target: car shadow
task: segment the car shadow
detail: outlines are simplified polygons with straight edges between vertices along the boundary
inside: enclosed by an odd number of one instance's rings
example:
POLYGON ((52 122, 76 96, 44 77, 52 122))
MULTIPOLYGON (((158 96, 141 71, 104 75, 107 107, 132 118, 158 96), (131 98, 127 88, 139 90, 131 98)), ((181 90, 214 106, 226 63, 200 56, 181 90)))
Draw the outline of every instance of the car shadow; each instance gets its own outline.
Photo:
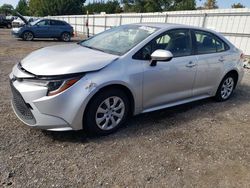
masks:
POLYGON ((35 38, 34 40, 30 41, 25 41, 21 39, 17 39, 18 41, 27 42, 36 42, 34 43, 39 42, 51 42, 66 43, 72 43, 73 41, 73 43, 82 41, 84 39, 79 38, 75 39, 71 39, 71 41, 67 42, 62 41, 57 39, 39 39, 35 38))
POLYGON ((208 116, 210 117, 223 111, 227 111, 227 109, 233 109, 237 110, 238 107, 247 103, 249 103, 250 97, 250 85, 241 85, 234 93, 231 99, 225 102, 217 102, 212 98, 202 100, 165 109, 143 114, 138 115, 129 119, 123 127, 116 132, 110 135, 104 136, 89 136, 83 131, 54 132, 44 131, 43 132, 44 135, 61 142, 71 142, 84 143, 89 142, 113 140, 117 139, 121 139, 135 136, 137 137, 141 135, 152 134, 152 131, 161 131, 165 129, 170 129, 179 126, 186 126, 189 122, 204 116, 208 116), (212 112, 208 112, 207 108, 208 109, 212 109, 212 112), (192 116, 189 114, 192 113, 192 116))

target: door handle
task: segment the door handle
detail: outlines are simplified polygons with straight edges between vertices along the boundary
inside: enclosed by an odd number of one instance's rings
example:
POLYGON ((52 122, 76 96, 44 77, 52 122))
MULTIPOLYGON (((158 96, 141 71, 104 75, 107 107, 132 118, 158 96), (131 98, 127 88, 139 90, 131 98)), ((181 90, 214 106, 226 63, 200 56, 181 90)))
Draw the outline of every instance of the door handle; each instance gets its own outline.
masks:
POLYGON ((196 66, 196 64, 191 61, 191 63, 190 61, 187 65, 186 63, 186 67, 191 68, 196 66))

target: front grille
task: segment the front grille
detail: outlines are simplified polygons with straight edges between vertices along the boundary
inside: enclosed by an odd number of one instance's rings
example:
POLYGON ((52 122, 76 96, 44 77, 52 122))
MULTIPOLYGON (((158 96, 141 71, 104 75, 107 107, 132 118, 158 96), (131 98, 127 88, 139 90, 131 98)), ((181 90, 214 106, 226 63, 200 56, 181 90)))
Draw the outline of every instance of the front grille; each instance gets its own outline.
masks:
POLYGON ((14 87, 12 81, 10 81, 10 85, 13 97, 12 100, 14 109, 17 114, 22 120, 28 124, 33 125, 37 122, 36 121, 30 109, 30 108, 29 104, 25 103, 25 102, 18 90, 14 87))

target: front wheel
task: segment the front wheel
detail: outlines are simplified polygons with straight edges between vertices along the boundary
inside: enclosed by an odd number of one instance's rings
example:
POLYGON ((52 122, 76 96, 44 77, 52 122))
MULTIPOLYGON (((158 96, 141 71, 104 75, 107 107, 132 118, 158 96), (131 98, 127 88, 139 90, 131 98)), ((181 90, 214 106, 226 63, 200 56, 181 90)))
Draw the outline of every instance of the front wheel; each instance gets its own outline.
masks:
POLYGON ((236 82, 234 76, 230 75, 227 75, 222 81, 218 89, 216 94, 215 99, 220 102, 221 101, 225 101, 229 99, 233 93, 233 90, 234 92, 236 82))
POLYGON ((127 118, 128 114, 129 106, 129 101, 127 96, 121 90, 115 89, 111 89, 113 90, 107 90, 100 93, 95 97, 90 102, 86 111, 84 124, 84 128, 86 128, 89 133, 94 134, 104 135, 109 134, 115 131, 119 128, 120 128, 127 118))
POLYGON ((9 24, 7 24, 7 28, 9 29, 13 27, 12 26, 9 22, 9 24))
POLYGON ((23 38, 22 36, 23 40, 28 41, 32 41, 34 38, 34 36, 32 32, 28 31, 27 31, 23 33, 23 38))

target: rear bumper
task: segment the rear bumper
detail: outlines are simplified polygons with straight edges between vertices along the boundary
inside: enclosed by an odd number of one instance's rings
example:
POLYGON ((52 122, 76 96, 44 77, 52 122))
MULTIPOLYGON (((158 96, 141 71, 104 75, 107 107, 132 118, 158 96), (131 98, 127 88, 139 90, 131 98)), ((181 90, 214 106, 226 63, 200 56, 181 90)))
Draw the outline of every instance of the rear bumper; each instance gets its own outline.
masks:
POLYGON ((244 68, 242 68, 239 76, 239 83, 243 81, 242 80, 244 76, 245 73, 244 68))

